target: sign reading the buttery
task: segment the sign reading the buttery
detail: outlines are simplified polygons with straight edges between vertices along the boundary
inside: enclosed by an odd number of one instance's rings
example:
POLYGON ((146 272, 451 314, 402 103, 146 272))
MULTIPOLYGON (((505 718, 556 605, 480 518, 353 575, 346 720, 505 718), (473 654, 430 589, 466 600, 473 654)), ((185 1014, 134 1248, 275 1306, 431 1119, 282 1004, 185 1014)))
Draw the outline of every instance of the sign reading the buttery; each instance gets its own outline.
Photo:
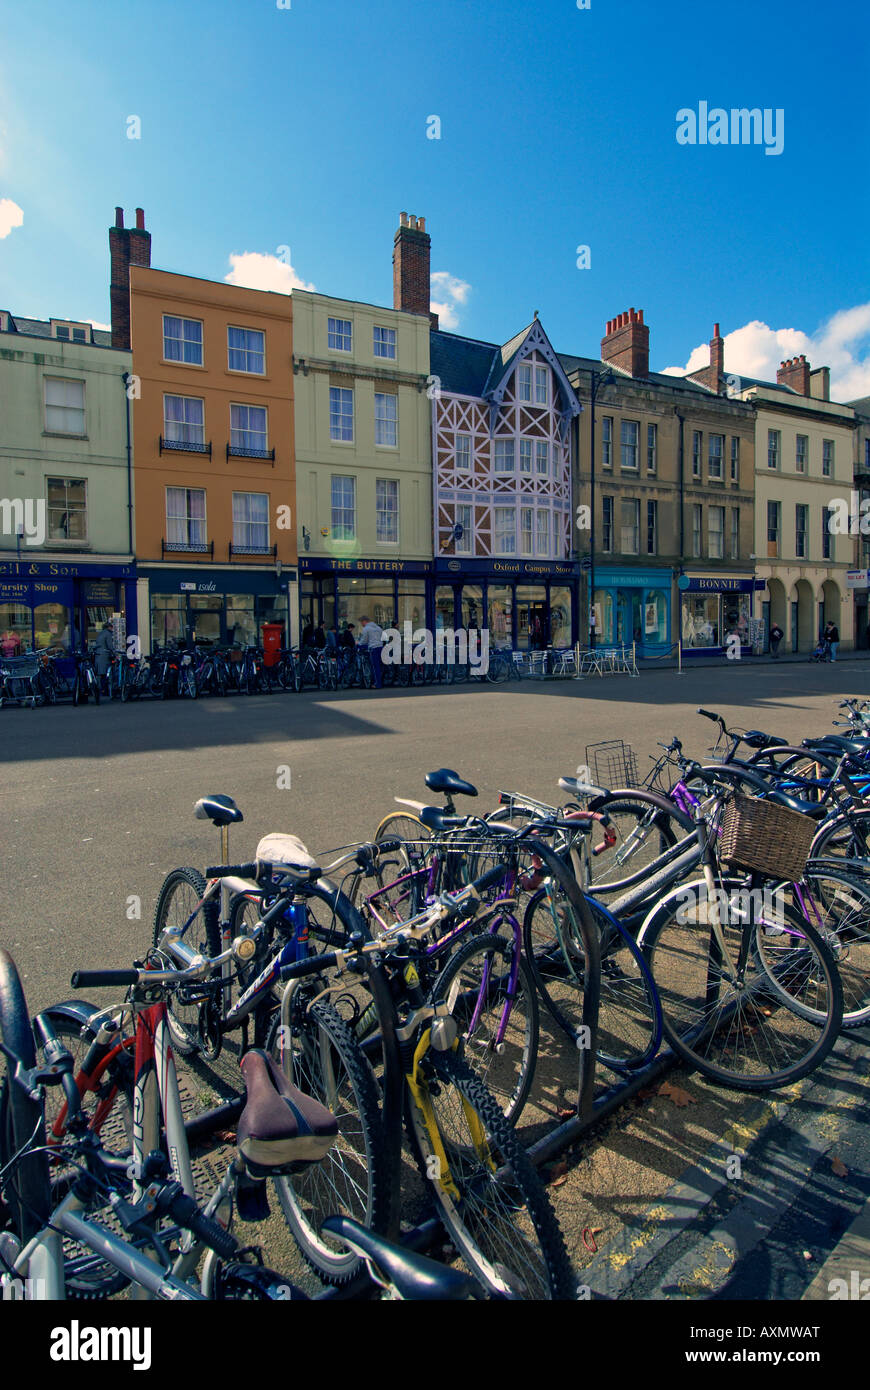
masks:
POLYGON ((299 567, 302 572, 382 573, 418 574, 431 572, 432 561, 414 561, 371 559, 346 559, 300 558, 299 567))

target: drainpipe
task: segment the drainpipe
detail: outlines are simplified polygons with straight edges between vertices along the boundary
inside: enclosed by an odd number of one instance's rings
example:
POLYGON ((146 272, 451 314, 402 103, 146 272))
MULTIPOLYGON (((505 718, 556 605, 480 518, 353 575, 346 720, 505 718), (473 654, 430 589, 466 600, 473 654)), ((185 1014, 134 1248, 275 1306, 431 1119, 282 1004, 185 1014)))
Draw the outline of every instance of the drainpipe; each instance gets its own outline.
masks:
POLYGON ((680 414, 679 409, 675 407, 675 413, 679 421, 679 505, 680 509, 679 532, 680 540, 679 551, 681 566, 685 558, 684 527, 684 417, 680 414))
POLYGON ((128 392, 129 385, 133 377, 125 371, 122 375, 125 390, 126 422, 127 483, 128 489, 128 550, 132 559, 134 553, 133 532, 132 465, 131 422, 130 399, 128 392))

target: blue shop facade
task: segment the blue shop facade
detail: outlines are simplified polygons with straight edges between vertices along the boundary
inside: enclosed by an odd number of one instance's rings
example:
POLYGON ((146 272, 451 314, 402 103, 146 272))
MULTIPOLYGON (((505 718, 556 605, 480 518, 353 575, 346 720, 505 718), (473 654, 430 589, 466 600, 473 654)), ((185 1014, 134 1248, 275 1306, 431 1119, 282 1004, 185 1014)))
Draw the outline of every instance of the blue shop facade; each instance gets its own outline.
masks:
POLYGON ((58 650, 66 657, 93 645, 98 631, 117 614, 123 615, 127 636, 137 633, 137 589, 135 564, 112 564, 96 560, 92 563, 58 560, 31 560, 23 558, 0 559, 0 654, 9 657, 19 656, 31 651, 58 650))
POLYGON ((672 642, 671 604, 673 585, 673 572, 671 568, 596 566, 594 606, 597 645, 636 645, 638 658, 651 658, 663 655, 672 642))

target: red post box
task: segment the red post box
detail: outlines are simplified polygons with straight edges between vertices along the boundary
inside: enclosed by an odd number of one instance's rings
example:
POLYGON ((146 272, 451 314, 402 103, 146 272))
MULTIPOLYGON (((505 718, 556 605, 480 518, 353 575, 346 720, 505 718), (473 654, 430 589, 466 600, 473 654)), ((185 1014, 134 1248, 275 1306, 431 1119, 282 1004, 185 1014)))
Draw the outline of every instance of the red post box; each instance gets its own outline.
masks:
POLYGON ((262 627, 264 659, 264 664, 268 667, 274 666, 279 660, 284 630, 283 624, 266 622, 262 627))

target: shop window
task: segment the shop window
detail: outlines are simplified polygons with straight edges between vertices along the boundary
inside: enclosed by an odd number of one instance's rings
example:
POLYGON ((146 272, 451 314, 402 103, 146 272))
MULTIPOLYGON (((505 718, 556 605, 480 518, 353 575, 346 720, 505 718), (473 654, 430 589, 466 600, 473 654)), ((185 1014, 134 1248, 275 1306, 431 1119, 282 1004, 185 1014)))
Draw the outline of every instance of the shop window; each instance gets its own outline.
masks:
POLYGON ((398 594, 397 604, 398 612, 397 620, 400 632, 405 621, 411 622, 415 630, 425 625, 426 619, 425 593, 426 587, 424 580, 399 579, 397 584, 398 594))
POLYGON ((438 586, 435 591, 435 623, 436 629, 442 628, 453 629, 454 625, 454 590, 452 586, 438 586))
POLYGON ((54 602, 37 605, 33 611, 34 639, 34 649, 39 650, 59 646, 69 649, 71 628, 70 623, 70 609, 64 605, 54 602))
POLYGON ((607 590, 595 590, 594 609, 596 641, 600 644, 605 644, 614 642, 614 603, 612 591, 607 590))
POLYGON ((719 646, 719 596, 682 596, 682 638, 683 646, 689 648, 704 648, 719 646))
POLYGON ((488 621, 491 647, 498 649, 507 649, 513 646, 513 592, 511 587, 490 585, 487 593, 488 621))
POLYGON ((667 639, 667 594, 662 590, 648 590, 644 592, 643 613, 643 642, 648 643, 664 643, 667 639))
MULTIPOLYGON (((259 645, 260 640, 254 609, 254 596, 246 594, 226 594, 226 625, 228 641, 242 646, 259 645)), ((211 620, 214 611, 203 610, 207 613, 207 621, 211 620)), ((197 632, 200 626, 198 621, 197 632)))
POLYGON ((47 503, 47 536, 50 541, 74 540, 81 542, 88 540, 86 480, 50 477, 46 479, 47 503))
POLYGON ((152 646, 163 646, 176 642, 185 636, 186 599, 184 595, 176 594, 163 595, 159 594, 151 594, 151 636, 152 646))
POLYGON ((749 623, 751 602, 749 594, 739 593, 727 597, 724 601, 724 637, 726 642, 729 636, 737 635, 742 646, 749 645, 749 623))
MULTIPOLYGON (((191 594, 189 598, 189 623, 192 642, 214 644, 218 643, 222 640, 221 625, 225 602, 223 594, 191 594)), ((233 636, 233 629, 230 625, 229 630, 230 641, 233 636)))
POLYGON ((361 620, 364 616, 384 627, 393 627, 395 619, 395 605, 392 581, 386 577, 369 579, 340 577, 338 581, 338 610, 339 624, 342 628, 347 621, 354 624, 357 639, 361 630, 361 620))
POLYGON ((13 602, 0 602, 0 656, 10 658, 21 656, 31 647, 32 635, 32 612, 29 606, 13 602))
POLYGON ((572 632, 572 592, 570 588, 553 586, 550 591, 550 640, 553 646, 562 648, 571 646, 572 632))
POLYGON ((477 585, 464 585, 461 591, 461 626, 467 629, 478 629, 484 627, 485 615, 482 586, 477 585))
POLYGON ((287 643, 287 624, 288 602, 286 593, 276 595, 259 595, 255 597, 255 608, 257 639, 258 644, 262 641, 262 627, 264 623, 280 623, 284 629, 283 643, 287 643))

